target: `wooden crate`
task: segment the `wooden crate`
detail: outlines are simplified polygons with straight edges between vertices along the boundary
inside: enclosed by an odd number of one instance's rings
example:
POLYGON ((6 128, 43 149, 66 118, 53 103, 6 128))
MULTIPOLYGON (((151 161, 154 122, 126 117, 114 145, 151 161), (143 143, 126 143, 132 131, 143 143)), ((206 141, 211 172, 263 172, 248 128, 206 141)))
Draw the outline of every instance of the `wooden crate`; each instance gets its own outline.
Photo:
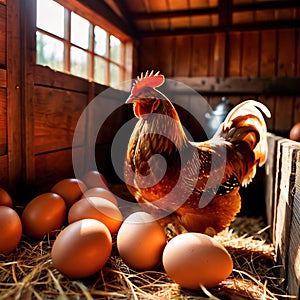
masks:
POLYGON ((300 282, 300 185, 300 143, 271 134, 268 135, 269 152, 268 159, 265 167, 266 173, 265 188, 266 210, 268 223, 271 225, 271 234, 275 247, 278 264, 282 266, 280 269, 281 276, 286 279, 285 285, 289 294, 299 296, 300 282))

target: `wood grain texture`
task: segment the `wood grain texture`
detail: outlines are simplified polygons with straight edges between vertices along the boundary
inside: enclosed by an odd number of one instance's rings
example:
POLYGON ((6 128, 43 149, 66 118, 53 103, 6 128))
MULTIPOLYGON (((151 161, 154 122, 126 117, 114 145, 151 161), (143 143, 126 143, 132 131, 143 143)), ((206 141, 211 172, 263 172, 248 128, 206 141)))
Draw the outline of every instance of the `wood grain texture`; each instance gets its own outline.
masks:
POLYGON ((276 68, 276 31, 272 30, 268 30, 266 31, 262 31, 260 37, 261 41, 260 58, 259 72, 259 76, 264 77, 270 77, 274 76, 276 68))
POLYGON ((230 76, 238 76, 242 75, 241 72, 241 55, 242 57, 241 48, 242 38, 240 32, 233 32, 229 34, 228 44, 229 42, 228 49, 227 75, 230 76))
MULTIPOLYGON (((35 156, 35 172, 36 176, 34 184, 36 189, 38 193, 45 192, 49 191, 55 183, 62 179, 66 178, 70 178, 74 177, 74 174, 72 158, 72 149, 66 149, 64 150, 47 153, 35 156)), ((83 157, 83 148, 78 147, 74 149, 75 156, 79 157, 83 157)), ((79 166, 80 167, 81 162, 82 161, 78 160, 79 166)))
POLYGON ((192 77, 197 76, 208 76, 209 72, 208 73, 209 67, 209 47, 206 45, 209 45, 210 36, 206 34, 202 35, 196 35, 192 38, 191 69, 191 75, 192 77))
POLYGON ((0 155, 7 154, 7 106, 6 93, 6 89, 0 88, 0 155))
POLYGON ((189 76, 190 74, 190 66, 191 62, 190 61, 192 49, 191 37, 189 36, 177 36, 175 40, 174 57, 174 74, 176 74, 179 76, 189 76))
POLYGON ((52 87, 59 88, 72 91, 76 91, 80 92, 87 93, 89 88, 89 82, 82 78, 55 71, 48 67, 38 65, 34 65, 34 82, 36 85, 40 85, 52 87))
POLYGON ((241 72, 242 76, 254 76, 254 77, 258 76, 258 72, 259 62, 258 57, 259 59, 259 36, 257 31, 253 32, 244 32, 242 35, 242 55, 241 72))
MULTIPOLYGON (((87 95, 80 93, 60 90, 53 88, 41 87, 37 86, 34 90, 34 104, 33 111, 34 119, 33 117, 34 127, 34 154, 45 152, 72 147, 73 137, 74 131, 76 127, 78 119, 86 106, 88 101, 87 95)), ((83 132, 80 132, 81 139, 78 139, 76 146, 84 144, 84 134, 85 136, 84 128, 80 129, 83 132)))
MULTIPOLYGON (((283 265, 283 267, 280 271, 282 277, 286 278, 288 273, 290 272, 290 268, 294 268, 294 265, 289 265, 289 252, 291 240, 291 226, 294 213, 295 195, 295 185, 296 173, 300 149, 299 144, 288 139, 279 139, 275 145, 277 153, 275 165, 276 171, 274 185, 274 204, 273 209, 274 213, 273 226, 274 229, 273 234, 273 240, 275 247, 278 263, 283 265)), ((294 290, 292 294, 299 292, 294 290)), ((296 218, 298 218, 297 211, 296 213, 296 218)))
POLYGON ((296 67, 295 60, 296 56, 295 55, 295 30, 291 29, 287 29, 285 30, 280 30, 278 33, 278 59, 277 63, 278 63, 277 69, 278 71, 277 76, 295 76, 295 65, 296 67))
POLYGON ((19 51, 21 43, 20 32, 19 22, 15 21, 20 19, 20 5, 19 1, 9 1, 7 4, 7 28, 9 33, 7 37, 7 48, 11 50, 7 54, 7 119, 8 127, 7 131, 8 137, 8 158, 9 174, 10 188, 12 193, 16 194, 16 187, 22 180, 22 168, 24 167, 22 155, 22 139, 20 138, 22 135, 22 106, 23 102, 21 100, 21 72, 20 57, 22 53, 19 51))
POLYGON ((2 155, 4 156, 0 156, 0 187, 6 189, 7 189, 9 183, 8 180, 8 160, 7 155, 2 155))
POLYGON ((3 65, 3 66, 6 65, 6 39, 7 35, 6 24, 6 7, 5 5, 1 5, 1 2, 0 5, 0 46, 1 44, 0 51, 0 66, 3 65))
POLYGON ((288 282, 288 290, 289 294, 294 295, 299 299, 300 293, 300 232, 299 230, 300 226, 300 142, 299 144, 299 148, 295 156, 295 167, 293 171, 295 171, 295 177, 293 193, 293 201, 291 222, 290 229, 290 237, 288 255, 288 270, 287 274, 288 282))
POLYGON ((4 69, 0 69, 0 88, 6 88, 7 86, 7 80, 6 75, 7 77, 7 71, 4 69))

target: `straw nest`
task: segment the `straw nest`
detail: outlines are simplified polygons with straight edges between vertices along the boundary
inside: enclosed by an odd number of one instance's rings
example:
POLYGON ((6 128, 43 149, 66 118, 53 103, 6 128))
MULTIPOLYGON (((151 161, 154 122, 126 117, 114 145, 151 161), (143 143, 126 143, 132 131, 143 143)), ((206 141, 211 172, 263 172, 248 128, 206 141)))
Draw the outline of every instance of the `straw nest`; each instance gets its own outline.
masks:
POLYGON ((277 277, 277 266, 274 257, 274 248, 268 240, 268 229, 261 218, 252 218, 238 217, 229 228, 216 237, 227 249, 234 260, 234 269, 231 275, 217 287, 207 290, 194 291, 183 289, 172 281, 165 273, 161 266, 152 271, 140 272, 133 271, 125 265, 117 253, 115 236, 112 255, 102 270, 96 274, 83 280, 72 280, 65 277, 53 267, 50 255, 53 239, 46 238, 41 241, 36 241, 23 237, 16 250, 7 256, 0 256, 0 299, 79 299, 184 299, 268 299, 293 298, 285 294, 282 288, 283 279, 277 277))

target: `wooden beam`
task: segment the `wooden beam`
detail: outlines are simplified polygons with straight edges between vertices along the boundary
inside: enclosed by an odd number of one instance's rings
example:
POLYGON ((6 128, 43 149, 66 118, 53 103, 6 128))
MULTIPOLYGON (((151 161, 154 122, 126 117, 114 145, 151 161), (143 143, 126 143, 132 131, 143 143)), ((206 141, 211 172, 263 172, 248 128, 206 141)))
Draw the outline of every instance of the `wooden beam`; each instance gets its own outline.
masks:
POLYGON ((171 81, 167 81, 165 88, 173 90, 179 93, 184 93, 186 92, 183 85, 178 85, 177 82, 181 82, 200 93, 211 94, 236 94, 241 95, 245 94, 260 95, 300 95, 300 78, 288 78, 284 77, 270 78, 261 78, 239 77, 220 77, 210 76, 208 77, 173 77, 171 81))
POLYGON ((219 16, 219 26, 230 26, 232 23, 232 0, 219 0, 218 10, 219 16))
MULTIPOLYGON (((244 4, 239 4, 233 5, 231 0, 219 0, 219 4, 218 7, 213 7, 190 9, 188 10, 184 9, 168 11, 160 11, 148 13, 144 12, 134 13, 130 15, 136 20, 141 20, 158 19, 169 18, 182 17, 193 16, 208 15, 220 13, 224 13, 224 8, 227 7, 231 9, 232 11, 237 12, 253 10, 277 9, 284 8, 293 8, 300 7, 300 1, 296 0, 276 1, 259 2, 244 4)), ((115 0, 115 2, 122 2, 119 0, 115 0)), ((122 4, 124 6, 123 1, 122 4)))
POLYGON ((127 22, 116 14, 111 8, 111 7, 104 2, 105 1, 91 0, 76 0, 79 2, 83 5, 87 7, 101 16, 122 31, 126 34, 130 36, 135 39, 138 39, 138 35, 134 28, 133 29, 129 22, 127 22))
POLYGON ((300 7, 300 1, 296 0, 276 1, 272 0, 274 1, 259 2, 242 4, 238 4, 233 6, 233 11, 237 12, 255 10, 275 9, 288 8, 295 8, 300 7))
POLYGON ((145 13, 141 12, 142 13, 136 13, 132 14, 132 15, 135 20, 139 20, 144 19, 142 20, 151 19, 174 18, 177 17, 195 16, 204 15, 217 14, 218 12, 218 7, 209 7, 207 8, 202 8, 186 10, 179 10, 165 11, 161 11, 149 13, 145 13))
POLYGON ((138 37, 138 31, 133 21, 133 17, 131 12, 129 11, 127 7, 124 3, 124 0, 113 0, 115 4, 123 16, 127 21, 129 25, 138 37))
POLYGON ((258 30, 268 30, 272 29, 274 30, 278 29, 295 28, 300 28, 300 19, 294 20, 287 20, 264 22, 260 22, 240 24, 235 24, 228 26, 216 26, 204 27, 182 28, 178 28, 174 30, 149 30, 141 31, 140 33, 142 37, 153 37, 163 36, 186 35, 190 35, 210 33, 223 32, 245 31, 258 30))

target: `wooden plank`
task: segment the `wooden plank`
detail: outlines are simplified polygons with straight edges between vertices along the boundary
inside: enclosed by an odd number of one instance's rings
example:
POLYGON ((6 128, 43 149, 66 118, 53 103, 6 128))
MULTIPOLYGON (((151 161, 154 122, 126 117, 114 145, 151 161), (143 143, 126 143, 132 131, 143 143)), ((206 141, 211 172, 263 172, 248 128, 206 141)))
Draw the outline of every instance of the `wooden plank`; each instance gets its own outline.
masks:
MULTIPOLYGON (((296 45, 297 46, 296 49, 296 57, 299 58, 300 56, 300 45, 299 41, 300 37, 300 29, 298 28, 296 32, 296 40, 298 41, 296 45)), ((300 75, 300 59, 297 59, 296 64, 296 76, 299 77, 300 75)), ((300 9, 297 11, 299 11, 298 13, 300 16, 300 9)))
POLYGON ((174 74, 176 74, 176 76, 189 76, 190 72, 190 65, 192 46, 191 41, 192 41, 190 36, 177 36, 175 40, 174 57, 174 74))
POLYGON ((210 59, 209 74, 207 75, 221 76, 225 76, 225 64, 226 56, 225 58, 226 44, 226 37, 225 33, 217 33, 212 36, 212 46, 210 50, 211 55, 210 59))
POLYGON ((196 35, 192 37, 192 47, 191 60, 191 64, 190 68, 192 77, 199 76, 208 76, 209 70, 208 72, 209 66, 209 54, 211 49, 209 47, 209 38, 210 36, 206 34, 202 35, 196 35))
POLYGON ((293 29, 286 29, 284 30, 280 30, 278 33, 278 67, 277 65, 278 72, 277 76, 295 76, 295 42, 295 30, 293 29))
POLYGON ((281 277, 286 278, 288 270, 288 255, 290 239, 291 219, 292 221, 293 206, 294 196, 293 198, 295 179, 295 164, 297 152, 300 144, 287 139, 283 139, 278 142, 279 160, 278 158, 280 168, 279 169, 281 174, 278 177, 277 185, 274 187, 278 189, 275 206, 274 205, 276 216, 274 226, 274 243, 277 257, 279 264, 282 264, 284 268, 281 271, 281 277))
POLYGON ((7 34, 6 27, 6 6, 4 5, 0 5, 0 46, 1 44, 0 51, 0 66, 5 66, 6 64, 6 38, 7 34))
POLYGON ((7 154, 7 106, 6 93, 6 89, 4 89, 0 88, 0 155, 7 154))
MULTIPOLYGON (((171 78, 171 79, 180 81, 184 83, 195 90, 204 93, 210 93, 212 94, 217 93, 245 95, 245 94, 270 95, 293 95, 300 94, 300 78, 275 78, 277 77, 270 78, 248 77, 218 77, 214 76, 190 77, 176 76, 171 78)), ((173 88, 179 92, 181 87, 179 86, 171 86, 170 84, 170 88, 173 88)))
MULTIPOLYGON (((33 113, 34 119, 34 154, 45 152, 71 147, 72 147, 73 137, 77 122, 88 102, 87 95, 79 93, 54 89, 55 88, 41 87, 37 86, 35 89, 33 113)), ((85 132, 80 132, 81 139, 78 138, 76 146, 84 143, 84 138, 85 132)))
POLYGON ((4 69, 0 69, 0 88, 6 88, 7 86, 7 77, 6 79, 7 71, 4 69))
MULTIPOLYGON (((46 192, 50 190, 55 183, 62 179, 74 177, 73 165, 72 158, 72 149, 67 149, 59 151, 52 152, 35 156, 35 172, 36 176, 34 184, 36 189, 37 193, 46 192)), ((83 157, 83 148, 74 148, 74 155, 79 157, 83 157)))
POLYGON ((163 37, 159 38, 156 39, 157 50, 158 48, 157 54, 159 55, 154 55, 157 61, 157 66, 156 70, 159 71, 166 76, 172 76, 173 66, 173 58, 174 60, 173 53, 169 51, 171 50, 169 49, 173 49, 174 42, 174 38, 171 36, 167 37, 163 37))
POLYGON ((265 199, 266 211, 267 223, 271 226, 270 229, 271 236, 273 236, 274 224, 273 225, 274 215, 274 205, 275 207, 274 199, 275 195, 274 192, 276 188, 275 186, 276 180, 276 172, 277 172, 276 168, 277 154, 278 154, 277 149, 277 145, 278 141, 282 139, 282 138, 273 134, 269 133, 267 137, 268 143, 268 153, 267 160, 264 166, 265 170, 264 184, 265 188, 265 199))
POLYGON ((2 155, 4 156, 0 156, 0 187, 6 189, 6 191, 9 183, 8 176, 8 159, 7 155, 2 155))
POLYGON ((295 157, 295 173, 294 194, 293 192, 294 197, 292 211, 292 215, 290 231, 290 239, 288 255, 288 271, 287 275, 288 281, 288 294, 295 295, 299 300, 300 282, 300 230, 299 232, 300 224, 300 144, 298 142, 299 148, 295 157))
POLYGON ((234 33, 229 33, 229 37, 228 56, 228 60, 227 65, 228 63, 227 69, 228 67, 227 74, 229 76, 240 76, 241 74, 241 33, 239 32, 232 32, 234 33))
POLYGON ((22 153, 23 175, 23 181, 27 184, 33 183, 35 179, 33 144, 34 140, 34 131, 33 133, 34 125, 33 107, 34 91, 34 66, 36 62, 36 47, 35 42, 36 36, 35 32, 36 28, 36 0, 27 0, 26 3, 24 1, 20 1, 20 19, 21 26, 20 27, 20 38, 21 48, 23 52, 21 60, 22 70, 21 74, 22 88, 22 138, 22 153))
POLYGON ((19 24, 21 10, 20 9, 20 1, 8 1, 7 6, 7 29, 9 33, 7 37, 7 56, 7 100, 8 146, 8 157, 9 173, 10 187, 15 194, 17 192, 16 188, 22 180, 22 167, 24 167, 22 153, 22 141, 20 137, 22 136, 22 128, 24 124, 21 115, 22 111, 21 90, 21 73, 20 56, 23 55, 20 51, 21 45, 20 28, 19 24))
POLYGON ((300 122, 300 96, 296 96, 295 99, 293 112, 294 112, 293 120, 293 124, 298 123, 296 122, 300 122))
POLYGON ((277 97, 275 104, 275 130, 280 134, 285 136, 289 133, 288 132, 292 125, 293 117, 293 96, 280 96, 282 97, 277 97))
POLYGON ((259 53, 258 55, 259 43, 259 37, 258 32, 244 32, 242 35, 242 53, 241 72, 241 76, 251 76, 255 77, 258 76, 258 61, 259 53))
POLYGON ((269 31, 263 31, 259 34, 261 34, 261 41, 260 58, 259 71, 259 75, 262 77, 271 77, 275 76, 276 53, 276 31, 272 30, 267 30, 269 31))
POLYGON ((48 67, 37 65, 34 68, 34 81, 35 85, 40 85, 59 88, 67 90, 80 92, 87 93, 89 86, 89 82, 82 78, 53 70, 48 67))
POLYGON ((141 71, 145 71, 151 69, 155 70, 159 70, 159 67, 157 63, 156 57, 157 56, 152 54, 157 52, 157 45, 155 36, 150 38, 147 38, 143 39, 141 44, 140 49, 143 49, 143 51, 140 51, 139 58, 139 68, 141 71))

